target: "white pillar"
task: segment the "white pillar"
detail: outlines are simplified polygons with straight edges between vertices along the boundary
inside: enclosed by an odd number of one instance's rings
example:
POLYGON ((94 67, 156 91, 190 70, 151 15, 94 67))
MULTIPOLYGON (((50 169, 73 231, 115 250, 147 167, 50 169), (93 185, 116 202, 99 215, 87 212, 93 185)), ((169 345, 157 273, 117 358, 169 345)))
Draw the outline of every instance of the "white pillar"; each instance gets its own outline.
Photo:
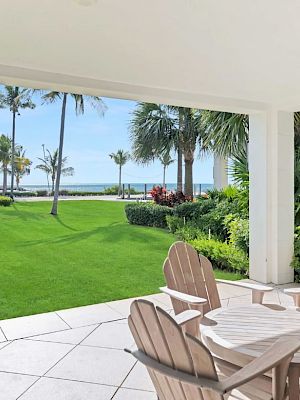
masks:
POLYGON ((223 157, 217 156, 219 155, 214 154, 213 178, 214 180, 214 187, 219 190, 227 186, 228 186, 227 162, 227 160, 223 157))
POLYGON ((250 278, 265 283, 272 282, 276 284, 288 283, 293 281, 293 271, 290 265, 293 252, 294 217, 294 130, 293 113, 272 110, 264 113, 250 115, 249 144, 250 197, 249 211, 250 215, 250 278))

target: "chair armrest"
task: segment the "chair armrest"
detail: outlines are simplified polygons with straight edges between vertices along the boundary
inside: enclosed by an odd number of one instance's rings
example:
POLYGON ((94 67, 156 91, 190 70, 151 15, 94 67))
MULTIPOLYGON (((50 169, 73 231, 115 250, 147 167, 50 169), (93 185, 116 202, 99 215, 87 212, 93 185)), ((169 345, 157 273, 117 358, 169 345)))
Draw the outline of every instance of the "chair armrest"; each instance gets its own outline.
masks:
POLYGON ((201 298, 197 296, 188 295, 188 294, 171 289, 170 289, 167 287, 161 287, 160 289, 163 293, 167 294, 171 297, 176 298, 174 299, 180 300, 186 303, 193 305, 203 305, 207 303, 207 299, 201 298))
MULTIPOLYGON (((282 362, 291 360, 293 356, 300 348, 300 338, 292 337, 287 338, 283 337, 278 340, 265 352, 259 357, 255 359, 228 378, 222 381, 222 385, 223 393, 227 393, 236 388, 250 381, 272 369, 280 365, 282 362)), ((281 376, 281 379, 286 380, 286 376, 281 376)))
POLYGON ((252 291, 252 303, 257 303, 262 304, 264 293, 273 291, 273 288, 265 285, 256 284, 248 283, 249 282, 234 281, 218 279, 216 279, 216 282, 245 288, 253 290, 252 291))
POLYGON ((182 313, 176 315, 173 317, 177 324, 181 326, 182 326, 189 322, 201 317, 201 312, 197 310, 188 310, 181 312, 182 313))
POLYGON ((262 292, 269 292, 273 291, 273 287, 271 287, 264 285, 248 283, 249 282, 234 281, 228 280, 216 279, 217 282, 236 286, 242 287, 262 292))
POLYGON ((125 349, 125 352, 129 353, 135 357, 139 361, 148 368, 149 368, 177 381, 184 383, 190 384, 199 388, 206 388, 215 391, 220 394, 223 394, 224 392, 220 382, 209 379, 203 378, 199 378, 195 376, 188 373, 176 370, 157 361, 139 350, 132 351, 128 349, 125 349))
POLYGON ((290 288, 284 289, 284 293, 285 293, 292 296, 294 299, 294 303, 296 307, 300 307, 300 288, 298 287, 296 288, 290 288))

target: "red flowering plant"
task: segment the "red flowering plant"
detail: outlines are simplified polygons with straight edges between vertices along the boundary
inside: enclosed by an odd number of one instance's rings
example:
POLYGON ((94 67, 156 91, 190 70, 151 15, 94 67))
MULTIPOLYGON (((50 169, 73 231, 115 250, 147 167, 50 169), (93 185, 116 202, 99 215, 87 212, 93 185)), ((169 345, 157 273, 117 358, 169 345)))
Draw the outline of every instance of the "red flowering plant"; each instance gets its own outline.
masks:
POLYGON ((172 191, 168 193, 166 189, 163 187, 159 185, 155 186, 154 185, 150 193, 153 199, 156 204, 169 207, 173 207, 176 205, 183 203, 187 201, 190 201, 189 198, 184 195, 182 191, 176 191, 175 193, 172 191))

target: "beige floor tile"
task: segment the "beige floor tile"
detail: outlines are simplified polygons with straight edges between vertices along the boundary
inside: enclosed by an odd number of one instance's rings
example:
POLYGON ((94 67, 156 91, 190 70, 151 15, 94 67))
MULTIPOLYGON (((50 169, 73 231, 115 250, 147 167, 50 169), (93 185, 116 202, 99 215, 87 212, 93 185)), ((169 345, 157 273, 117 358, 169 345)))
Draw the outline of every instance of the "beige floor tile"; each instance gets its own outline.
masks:
POLYGON ((62 343, 70 344, 74 344, 74 345, 78 344, 88 336, 98 325, 91 325, 83 327, 77 328, 76 328, 49 334, 35 336, 30 338, 31 340, 35 340, 62 343))
POLYGON ((82 346, 78 346, 67 356, 55 366, 52 370, 47 373, 47 376, 93 383, 105 384, 110 385, 119 386, 133 367, 135 360, 130 354, 128 354, 121 350, 109 349, 94 347, 82 346))
POLYGON ((13 342, 6 347, 2 348, 0 352, 0 371, 11 372, 34 375, 42 375, 48 371, 51 367, 71 350, 75 346, 71 345, 27 340, 18 340, 13 342))
POLYGON ((53 332, 69 328, 67 324, 60 319, 56 314, 51 312, 52 313, 47 313, 4 320, 0 321, 0 325, 4 333, 8 340, 23 338, 41 334, 53 332))
POLYGON ((85 326, 94 324, 116 320, 122 318, 121 314, 114 310, 113 310, 104 303, 98 304, 58 311, 57 314, 73 328, 85 326))
POLYGON ((154 391, 154 387, 148 373, 146 369, 142 364, 138 363, 137 363, 126 379, 122 385, 122 387, 126 388, 143 390, 150 391, 154 391))
POLYGON ((120 388, 114 397, 113 400, 157 400, 157 395, 153 392, 148 392, 136 390, 128 389, 126 389, 120 388))
POLYGON ((0 372, 0 400, 15 400, 39 378, 37 377, 31 377, 33 376, 24 375, 9 373, 0 372))
POLYGON ((50 378, 42 378, 35 384, 22 396, 20 400, 95 400, 110 400, 115 392, 117 388, 95 384, 62 380, 50 378))
POLYGON ((114 322, 112 323, 103 323, 80 344, 85 345, 103 347, 119 349, 123 350, 125 348, 132 347, 134 342, 132 335, 127 324, 122 324, 114 322))

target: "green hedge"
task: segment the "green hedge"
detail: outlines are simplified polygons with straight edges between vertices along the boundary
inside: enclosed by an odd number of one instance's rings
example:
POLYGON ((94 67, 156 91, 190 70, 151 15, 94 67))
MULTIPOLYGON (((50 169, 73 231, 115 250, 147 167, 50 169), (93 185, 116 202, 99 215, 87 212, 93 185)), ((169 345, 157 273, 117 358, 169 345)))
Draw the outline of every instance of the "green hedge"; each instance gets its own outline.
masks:
POLYGON ((179 205, 174 208, 174 215, 180 218, 185 218, 186 221, 191 220, 196 220, 202 215, 209 213, 215 206, 215 202, 209 199, 203 199, 196 202, 186 202, 179 205))
POLYGON ((134 203, 125 205, 125 212, 129 223, 139 225, 149 226, 153 227, 166 228, 167 224, 166 217, 173 214, 173 209, 168 207, 158 205, 151 203, 134 203))
POLYGON ((244 252, 230 244, 216 240, 212 239, 203 239, 198 239, 192 240, 188 242, 200 253, 207 257, 211 261, 214 268, 230 270, 234 271, 238 271, 244 274, 248 273, 249 265, 249 260, 245 252, 244 252))
POLYGON ((7 207, 11 205, 12 201, 13 200, 9 197, 4 196, 0 196, 0 206, 2 206, 7 207))
MULTIPOLYGON (((37 193, 36 192, 28 191, 15 191, 15 189, 13 193, 14 197, 36 197, 37 195, 37 193)), ((8 196, 8 193, 7 194, 8 196)))

